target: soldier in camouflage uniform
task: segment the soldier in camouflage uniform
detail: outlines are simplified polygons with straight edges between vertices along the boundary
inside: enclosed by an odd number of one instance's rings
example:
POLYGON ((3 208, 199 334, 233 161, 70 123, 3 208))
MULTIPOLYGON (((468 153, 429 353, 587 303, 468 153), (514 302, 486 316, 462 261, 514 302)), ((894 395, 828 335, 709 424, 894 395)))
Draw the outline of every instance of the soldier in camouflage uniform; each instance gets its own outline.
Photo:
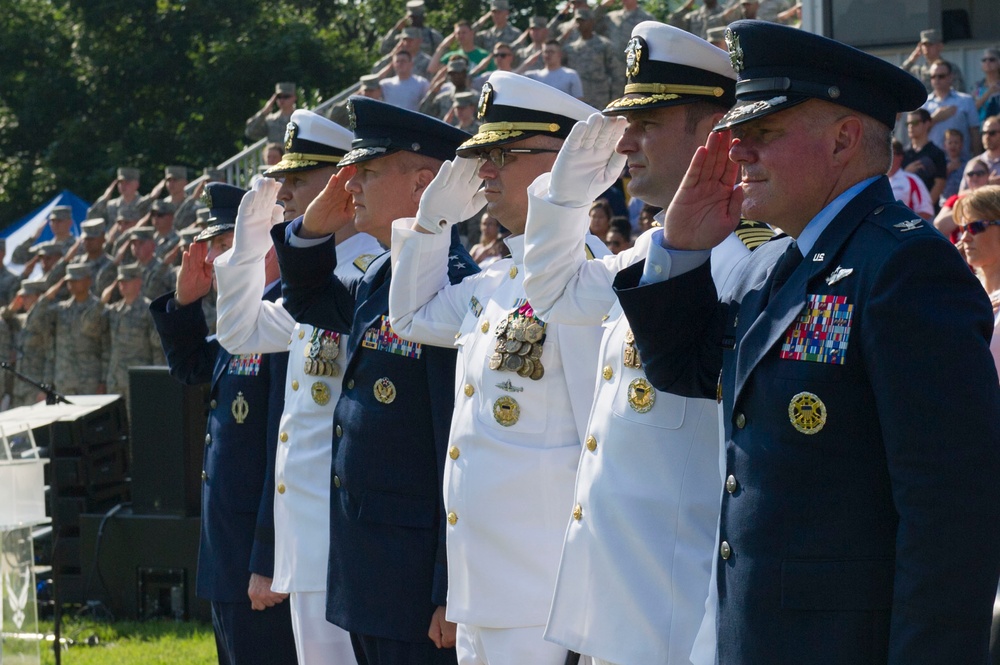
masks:
POLYGON ((168 292, 172 292, 176 284, 175 278, 170 266, 165 265, 155 256, 156 242, 154 229, 150 227, 136 227, 131 230, 129 234, 131 249, 137 263, 142 271, 142 295, 152 300, 168 292))
POLYGON ((263 108, 246 121, 245 136, 254 141, 266 138, 270 142, 283 142, 284 133, 292 113, 296 109, 297 93, 295 84, 291 82, 280 82, 275 84, 275 92, 265 104, 263 108), (271 112, 276 102, 279 110, 271 112))
MULTIPOLYGON (((425 15, 425 4, 423 0, 409 0, 406 4, 407 13, 382 39, 380 45, 380 53, 384 55, 392 51, 398 40, 398 36, 407 27, 411 27, 419 31, 421 38, 421 48, 429 57, 436 50, 443 40, 442 34, 434 28, 425 25, 424 21, 425 15)), ((343 126, 348 126, 346 122, 343 126)))
MULTIPOLYGON (((60 246, 61 250, 60 255, 65 255, 77 240, 72 234, 73 219, 71 206, 60 205, 53 208, 49 215, 48 224, 54 237, 49 242, 54 242, 60 246)), ((41 235, 44 230, 44 226, 40 226, 32 237, 19 244, 12 253, 12 262, 18 264, 28 264, 42 243, 38 242, 41 235)))
POLYGON ((475 134, 478 130, 481 123, 477 117, 476 111, 478 103, 478 97, 475 93, 467 91, 458 93, 454 97, 454 113, 451 124, 468 133, 475 134))
POLYGON ((541 52, 545 43, 549 38, 549 30, 547 20, 541 16, 534 16, 530 18, 529 29, 529 42, 525 45, 518 47, 515 52, 516 58, 516 64, 520 67, 524 66, 529 60, 533 60, 527 68, 531 69, 541 65, 541 52))
POLYGON ((371 74, 378 74, 384 68, 391 63, 394 55, 400 50, 410 53, 413 64, 412 75, 428 78, 428 69, 431 63, 431 58, 421 48, 422 41, 421 32, 415 28, 405 28, 398 37, 400 43, 398 48, 377 61, 371 70, 371 74))
POLYGON ((615 76, 612 89, 616 91, 623 91, 626 81, 625 67, 621 64, 622 58, 635 26, 644 21, 656 21, 655 17, 638 6, 640 0, 622 0, 622 8, 604 13, 603 6, 598 8, 598 32, 604 35, 612 44, 613 52, 617 54, 619 65, 615 67, 614 72, 615 76))
MULTIPOLYGON (((174 249, 180 241, 180 237, 175 228, 175 213, 173 205, 168 200, 159 200, 153 203, 151 214, 152 226, 155 230, 155 237, 156 245, 155 254, 156 258, 162 261, 164 257, 174 249)), ((191 208, 191 223, 195 221, 196 210, 191 208)), ((186 223, 185 227, 191 225, 186 223)))
POLYGON ((157 198, 162 190, 162 185, 158 185, 155 189, 145 196, 138 195, 140 172, 137 168, 122 167, 117 170, 117 176, 102 195, 87 212, 87 219, 102 217, 109 220, 116 220, 121 212, 125 212, 126 217, 137 220, 147 213, 153 200, 157 198), (120 196, 111 198, 116 188, 120 196))
MULTIPOLYGON (((54 304, 46 304, 43 315, 51 340, 47 356, 52 367, 53 384, 56 390, 65 394, 102 394, 106 392, 108 330, 102 304, 90 291, 92 279, 89 267, 81 263, 67 266, 65 282, 70 292, 71 297, 54 304)), ((53 293, 54 289, 50 289, 46 297, 53 293)))
POLYGON ((502 42, 512 45, 520 36, 522 31, 518 29, 509 23, 509 5, 508 0, 492 0, 490 7, 493 25, 488 29, 477 32, 475 36, 475 44, 485 50, 491 52, 497 43, 502 42))
MULTIPOLYGON (((47 288, 45 280, 25 280, 11 305, 3 310, 3 317, 15 337, 15 367, 21 373, 39 383, 51 383, 51 366, 47 365, 48 350, 51 344, 51 334, 44 316, 46 303, 38 301, 47 288)), ((21 380, 16 380, 13 384, 13 395, 12 406, 23 406, 33 404, 39 400, 39 392, 37 388, 21 380)))
POLYGON ((122 297, 118 302, 108 306, 105 311, 110 335, 110 351, 106 381, 108 393, 122 394, 129 404, 128 368, 133 366, 164 365, 165 361, 159 337, 154 327, 149 308, 150 300, 142 295, 142 269, 137 263, 118 267, 117 286, 122 297))
POLYGON ((0 305, 6 306, 11 302, 20 288, 21 278, 13 273, 4 266, 4 260, 6 252, 6 243, 5 239, 0 238, 0 305))
POLYGON ((470 91, 469 61, 461 56, 453 56, 447 64, 447 71, 448 83, 442 86, 440 91, 429 98, 421 105, 420 112, 443 120, 450 112, 454 103, 455 94, 470 91))
POLYGON ((169 195, 164 199, 158 199, 152 203, 152 210, 155 214, 157 203, 168 203, 172 208, 172 222, 177 229, 185 228, 194 222, 196 211, 199 206, 198 197, 193 192, 189 197, 186 193, 185 189, 188 183, 188 169, 183 166, 166 166, 165 171, 164 183, 169 195))
POLYGON ((583 85, 583 102, 602 110, 611 100, 612 96, 611 84, 615 79, 616 68, 620 68, 620 58, 616 58, 610 41, 594 32, 595 21, 593 12, 587 8, 576 11, 577 28, 580 34, 579 38, 567 45, 564 50, 567 66, 575 70, 579 76, 583 85))
MULTIPOLYGON (((671 25, 686 30, 699 37, 708 40, 708 30, 715 27, 724 27, 729 21, 725 14, 726 9, 718 4, 717 0, 703 0, 703 5, 696 10, 692 10, 695 0, 689 0, 686 4, 676 11, 670 14, 666 22, 671 25)), ((733 7, 739 7, 738 3, 733 7)))

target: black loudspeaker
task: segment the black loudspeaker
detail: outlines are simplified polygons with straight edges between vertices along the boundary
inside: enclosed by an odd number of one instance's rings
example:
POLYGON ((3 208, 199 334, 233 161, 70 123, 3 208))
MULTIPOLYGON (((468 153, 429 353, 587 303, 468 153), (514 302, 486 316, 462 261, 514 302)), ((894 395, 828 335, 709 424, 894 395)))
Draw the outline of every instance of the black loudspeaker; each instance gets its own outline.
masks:
POLYGON ((193 517, 139 515, 127 507, 109 516, 101 514, 85 514, 80 516, 80 555, 82 566, 82 587, 79 591, 88 600, 101 600, 118 619, 139 619, 166 617, 177 620, 197 619, 211 621, 210 603, 195 597, 195 587, 200 519, 193 517))
POLYGON ((131 490, 134 514, 146 515, 200 516, 201 475, 206 421, 206 404, 209 385, 185 386, 170 376, 166 367, 133 367, 129 370, 131 423, 131 490))

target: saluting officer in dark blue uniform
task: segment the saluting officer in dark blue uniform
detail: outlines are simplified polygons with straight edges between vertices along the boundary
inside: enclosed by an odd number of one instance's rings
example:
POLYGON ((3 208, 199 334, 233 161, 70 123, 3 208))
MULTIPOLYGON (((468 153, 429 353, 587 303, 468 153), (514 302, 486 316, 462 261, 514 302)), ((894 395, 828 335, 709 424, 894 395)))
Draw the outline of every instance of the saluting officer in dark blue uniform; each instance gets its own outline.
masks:
MULTIPOLYGON (((350 335, 343 390, 334 414, 334 425, 327 619, 349 631, 360 665, 455 663, 454 624, 445 623, 447 576, 442 490, 444 465, 454 397, 455 351, 407 342, 393 333, 388 316, 390 257, 388 251, 371 262, 362 278, 345 284, 332 274, 337 262, 332 234, 353 221, 358 231, 369 233, 387 248, 393 219, 415 215, 421 194, 441 166, 470 135, 435 119, 366 98, 350 99, 354 147, 340 162, 341 169, 303 217, 271 231, 279 257, 286 307, 297 320, 350 335)), ((454 283, 479 270, 455 238, 449 258, 449 279, 454 283)))
MULTIPOLYGON (((166 294, 151 303, 150 308, 163 345, 171 375, 185 384, 212 383, 202 476, 202 514, 197 583, 197 596, 211 601, 219 660, 222 665, 297 663, 288 603, 270 591, 274 557, 273 476, 279 421, 282 412, 287 353, 230 355, 209 333, 200 301, 212 286, 212 260, 231 246, 237 210, 245 190, 215 182, 206 187, 211 209, 209 224, 184 254, 176 293, 166 294)), ((272 266, 264 299, 274 300, 280 296, 277 269, 272 266)))
POLYGON ((885 174, 890 158, 890 133, 897 113, 918 107, 926 95, 919 81, 887 62, 822 37, 771 23, 741 21, 730 25, 726 40, 737 77, 737 103, 696 156, 645 264, 620 273, 616 285, 649 378, 657 389, 721 399, 726 438, 726 467, 717 558, 719 664, 985 663, 1000 554, 1000 506, 994 491, 1000 472, 1000 386, 988 348, 993 319, 989 300, 953 247, 931 226, 895 200, 885 174), (738 278, 716 296, 706 252, 737 225, 741 204, 746 217, 771 223, 789 234, 756 249, 738 278))

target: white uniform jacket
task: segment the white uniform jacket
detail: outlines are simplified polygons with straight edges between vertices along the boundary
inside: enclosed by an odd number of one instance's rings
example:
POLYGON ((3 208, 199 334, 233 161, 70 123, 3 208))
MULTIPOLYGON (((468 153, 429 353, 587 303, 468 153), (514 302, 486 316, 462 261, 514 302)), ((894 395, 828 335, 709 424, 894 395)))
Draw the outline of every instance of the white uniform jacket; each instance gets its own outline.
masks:
MULTIPOLYGON (((506 239, 513 258, 501 260, 454 286, 448 286, 444 260, 448 250, 448 234, 430 235, 411 231, 412 220, 396 220, 392 243, 394 279, 390 291, 390 315, 394 330, 405 339, 459 348, 456 372, 456 404, 451 426, 449 458, 446 462, 444 495, 448 521, 449 589, 447 611, 448 620, 481 627, 506 628, 544 625, 548 614, 566 525, 573 512, 573 482, 594 385, 591 359, 596 357, 602 328, 547 325, 540 359, 545 373, 538 381, 522 377, 516 372, 490 369, 498 338, 496 327, 525 302, 522 265, 523 237, 506 239)), ((596 257, 609 253, 602 242, 590 235, 588 245, 596 257)), ((585 257, 581 232, 580 253, 585 257)))
MULTIPOLYGON (((579 518, 569 523, 545 638, 580 653, 623 665, 686 664, 706 607, 722 489, 718 404, 713 400, 689 399, 653 390, 640 366, 628 325, 611 287, 618 270, 644 258, 655 229, 639 237, 634 248, 598 261, 579 261, 573 241, 588 225, 587 208, 563 208, 544 201, 548 178, 544 175, 531 186, 525 251, 525 290, 540 316, 564 324, 591 325, 604 319, 604 330, 597 367, 598 381, 578 470, 574 500, 579 518)), ((714 278, 723 281, 738 261, 750 253, 734 234, 713 253, 714 278)), ((714 640, 708 647, 714 656, 714 640)))
MULTIPOLYGON (((329 553, 329 524, 333 412, 341 392, 341 378, 348 337, 330 333, 340 350, 327 375, 307 374, 306 361, 324 331, 296 323, 284 308, 280 299, 274 303, 260 300, 264 279, 264 260, 252 252, 243 257, 231 250, 218 258, 214 264, 218 287, 218 340, 229 353, 267 353, 288 350, 289 360, 285 389, 285 406, 280 420, 275 473, 275 558, 272 589, 277 592, 322 592, 326 590, 327 560, 329 553)), ((369 261, 383 252, 375 239, 367 234, 358 234, 337 245, 338 265, 336 273, 345 278, 360 277, 369 261)))

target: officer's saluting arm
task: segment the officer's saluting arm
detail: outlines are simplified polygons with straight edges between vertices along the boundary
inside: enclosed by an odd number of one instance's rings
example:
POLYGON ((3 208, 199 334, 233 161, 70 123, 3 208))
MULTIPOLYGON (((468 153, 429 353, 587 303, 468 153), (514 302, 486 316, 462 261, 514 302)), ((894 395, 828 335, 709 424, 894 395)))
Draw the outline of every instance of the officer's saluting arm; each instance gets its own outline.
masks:
POLYGON ((209 382, 212 378, 213 370, 219 346, 217 341, 207 339, 209 332, 200 299, 186 305, 179 305, 171 292, 160 297, 150 303, 150 311, 164 351, 171 376, 182 383, 192 385, 209 382))
POLYGON ((276 225, 271 232, 281 271, 284 306, 296 321, 345 334, 351 333, 357 288, 361 280, 342 281, 333 272, 337 265, 335 240, 332 235, 321 242, 307 246, 294 246, 290 241, 290 237, 301 224, 301 217, 292 222, 276 225))

